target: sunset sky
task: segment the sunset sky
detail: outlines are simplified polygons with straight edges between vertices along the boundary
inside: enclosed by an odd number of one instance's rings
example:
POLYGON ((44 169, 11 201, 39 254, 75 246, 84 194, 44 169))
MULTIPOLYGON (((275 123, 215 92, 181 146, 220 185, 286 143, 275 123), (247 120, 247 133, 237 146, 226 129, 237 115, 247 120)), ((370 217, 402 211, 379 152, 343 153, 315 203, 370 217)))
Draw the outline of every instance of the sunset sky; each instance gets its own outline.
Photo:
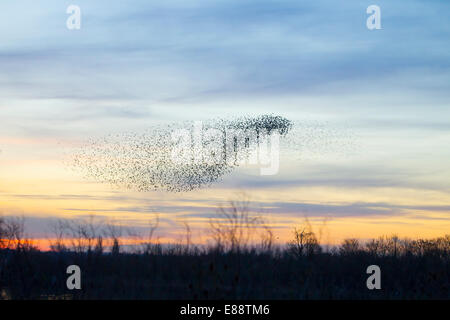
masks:
POLYGON ((450 233, 450 32, 448 1, 325 1, 168 0, 142 1, 105 1, 101 0, 43 1, 1 1, 0 11, 0 215, 25 215, 28 235, 39 240, 49 236, 49 223, 58 218, 76 218, 92 215, 138 229, 145 228, 156 212, 160 218, 159 238, 174 242, 182 236, 184 221, 191 225, 194 240, 200 242, 207 238, 208 219, 216 214, 217 206, 245 194, 252 202, 252 210, 261 212, 270 223, 280 244, 292 237, 292 229, 307 217, 316 228, 327 220, 323 242, 332 243, 351 237, 364 239, 395 234, 401 237, 435 237, 450 233), (234 116, 276 114, 298 122, 319 123, 338 135, 332 147, 317 144, 297 156, 281 153, 279 174, 264 177, 251 170, 237 170, 209 188, 181 193, 133 191, 87 180, 66 166, 64 160, 67 151, 89 139, 115 133, 140 132, 156 124, 189 120, 194 121, 234 116), (381 7, 381 30, 368 30, 366 8, 373 3, 381 7), (81 30, 68 30, 66 9, 71 3, 81 7, 81 30))

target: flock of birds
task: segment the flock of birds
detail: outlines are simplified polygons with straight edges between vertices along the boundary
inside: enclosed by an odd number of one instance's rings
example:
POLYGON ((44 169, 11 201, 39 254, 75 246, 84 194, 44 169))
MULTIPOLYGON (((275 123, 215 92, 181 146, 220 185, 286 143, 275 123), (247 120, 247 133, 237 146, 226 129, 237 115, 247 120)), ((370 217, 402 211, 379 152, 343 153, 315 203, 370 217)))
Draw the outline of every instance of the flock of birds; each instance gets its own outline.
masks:
POLYGON ((142 133, 126 133, 106 136, 99 139, 92 139, 71 153, 69 164, 87 178, 117 186, 139 191, 147 191, 164 190, 170 192, 184 192, 210 186, 245 162, 257 148, 271 136, 275 134, 279 135, 282 146, 298 150, 308 145, 308 139, 322 140, 331 133, 321 133, 318 129, 308 132, 301 125, 295 130, 295 123, 281 116, 267 115, 254 117, 240 117, 232 119, 217 119, 201 122, 201 127, 196 123, 189 121, 153 127, 142 133))

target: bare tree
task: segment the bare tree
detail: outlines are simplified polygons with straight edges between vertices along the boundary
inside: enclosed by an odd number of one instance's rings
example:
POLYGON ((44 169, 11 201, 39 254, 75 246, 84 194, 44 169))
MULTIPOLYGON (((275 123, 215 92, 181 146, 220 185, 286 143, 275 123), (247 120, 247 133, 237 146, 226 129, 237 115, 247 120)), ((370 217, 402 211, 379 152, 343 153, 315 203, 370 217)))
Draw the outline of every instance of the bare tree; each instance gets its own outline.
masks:
POLYGON ((123 230, 122 226, 111 222, 106 225, 106 231, 107 237, 111 242, 112 240, 111 253, 114 255, 118 255, 120 252, 120 241, 123 231, 123 230))
POLYGON ((149 220, 148 224, 149 224, 148 232, 147 233, 145 237, 145 241, 143 244, 143 251, 146 255, 147 254, 155 253, 155 249, 156 251, 160 250, 160 246, 159 243, 154 243, 154 234, 159 225, 159 216, 156 212, 155 215, 153 219, 149 220))
POLYGON ((217 217, 209 219, 212 232, 212 236, 216 246, 220 250, 229 250, 233 252, 239 252, 247 248, 249 242, 258 230, 263 224, 263 220, 259 214, 252 214, 250 211, 249 201, 245 199, 241 201, 229 201, 229 205, 226 207, 219 207, 217 217))
POLYGON ((30 240, 25 238, 25 219, 22 215, 21 217, 9 217, 3 220, 3 233, 5 237, 3 246, 8 249, 25 250, 31 249, 32 245, 30 240))
POLYGON ((94 250, 94 252, 96 255, 100 255, 103 254, 103 249, 104 251, 103 244, 103 239, 102 235, 98 235, 97 238, 94 250))
POLYGON ((299 228, 294 228, 294 239, 288 243, 288 247, 291 253, 297 256, 310 255, 316 254, 321 252, 321 248, 317 239, 308 221, 309 220, 305 220, 305 224, 299 228))
POLYGON ((339 249, 341 254, 354 254, 361 250, 362 249, 358 240, 358 239, 353 238, 351 239, 344 239, 344 240, 339 249))
POLYGON ((70 237, 70 241, 72 246, 72 250, 79 253, 88 252, 86 253, 91 253, 93 249, 101 228, 101 224, 95 221, 95 215, 91 215, 88 217, 83 219, 71 220, 62 223, 61 227, 68 232, 63 234, 66 234, 70 237))
POLYGON ((379 240, 373 239, 371 240, 365 244, 366 251, 373 255, 378 255, 379 250, 380 246, 379 240))
POLYGON ((192 234, 191 233, 191 229, 189 225, 186 221, 183 222, 185 229, 185 233, 186 241, 185 252, 189 254, 191 242, 191 238, 192 234))
POLYGON ((62 252, 66 250, 67 249, 65 243, 64 245, 64 240, 67 234, 68 222, 61 219, 58 219, 50 224, 50 229, 53 239, 50 239, 50 247, 52 251, 58 252, 62 252))
POLYGON ((261 235, 261 248, 263 251, 270 252, 272 251, 274 242, 274 235, 272 230, 265 224, 263 224, 263 231, 261 235))

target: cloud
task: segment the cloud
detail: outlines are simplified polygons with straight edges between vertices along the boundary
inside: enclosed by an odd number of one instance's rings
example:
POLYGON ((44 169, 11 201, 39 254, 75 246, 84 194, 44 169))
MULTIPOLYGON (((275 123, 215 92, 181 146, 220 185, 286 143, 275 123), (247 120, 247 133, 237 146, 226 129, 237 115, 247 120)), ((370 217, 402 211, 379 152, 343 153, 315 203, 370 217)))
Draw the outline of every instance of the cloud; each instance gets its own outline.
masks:
POLYGON ((450 193, 450 188, 444 178, 444 171, 437 171, 436 167, 423 167, 423 161, 417 167, 411 164, 407 166, 386 162, 381 165, 380 160, 356 162, 350 158, 346 163, 331 163, 320 159, 315 161, 301 159, 294 162, 288 161, 280 163, 280 174, 273 176, 264 176, 250 175, 240 171, 225 179, 218 184, 214 185, 213 188, 236 188, 256 190, 271 189, 280 189, 287 190, 297 188, 317 187, 336 188, 343 188, 348 190, 378 188, 428 190, 440 191, 446 193, 450 193))
MULTIPOLYGON (((414 211, 423 211, 431 213, 450 213, 450 206, 446 205, 403 205, 392 203, 376 202, 332 203, 322 202, 324 203, 290 202, 274 202, 252 201, 248 208, 250 212, 283 216, 300 217, 323 217, 325 216, 338 218, 347 217, 366 217, 399 216, 408 214, 414 211)), ((216 203, 209 201, 203 201, 203 204, 197 206, 184 204, 183 201, 178 201, 176 205, 172 204, 157 203, 153 205, 135 206, 122 206, 105 209, 100 208, 90 209, 64 208, 63 210, 70 211, 99 212, 126 212, 131 213, 154 214, 155 212, 164 213, 168 217, 173 216, 175 219, 180 217, 193 218, 201 218, 208 219, 213 217, 217 217, 220 206, 216 203)), ((230 204, 224 203, 222 208, 228 208, 230 204)), ((420 215, 421 218, 427 219, 426 215, 420 215)), ((429 219, 434 219, 431 215, 429 219)))
MULTIPOLYGON (((36 34, 46 41, 21 42, 6 36, 6 48, 0 51, 0 62, 4 75, 14 82, 28 85, 8 88, 23 97, 55 97, 63 99, 109 99, 135 97, 160 101, 196 97, 209 100, 233 96, 273 96, 289 94, 326 95, 334 96, 357 91, 368 93, 373 86, 387 90, 391 87, 382 84, 384 79, 396 75, 395 87, 404 90, 412 83, 429 86, 436 93, 433 72, 450 72, 448 45, 442 40, 448 38, 450 31, 440 15, 449 5, 435 0, 425 6, 417 0, 404 5, 380 0, 383 13, 383 30, 371 32, 365 28, 365 5, 346 2, 333 4, 328 1, 305 3, 294 1, 266 1, 199 1, 192 5, 179 2, 139 2, 136 6, 112 4, 108 1, 82 2, 80 6, 86 16, 80 33, 68 32, 63 25, 47 35, 49 28, 39 27, 36 34), (425 69, 431 72, 425 80, 421 76, 425 69), (419 9, 423 15, 416 15, 419 9)), ((53 26, 65 17, 54 8, 45 15, 32 4, 29 16, 33 24, 17 25, 15 33, 27 35, 32 26, 53 26)), ((4 11, 12 16, 28 14, 6 6, 4 11)), ((443 85, 438 91, 441 96, 448 91, 448 85, 443 85)))

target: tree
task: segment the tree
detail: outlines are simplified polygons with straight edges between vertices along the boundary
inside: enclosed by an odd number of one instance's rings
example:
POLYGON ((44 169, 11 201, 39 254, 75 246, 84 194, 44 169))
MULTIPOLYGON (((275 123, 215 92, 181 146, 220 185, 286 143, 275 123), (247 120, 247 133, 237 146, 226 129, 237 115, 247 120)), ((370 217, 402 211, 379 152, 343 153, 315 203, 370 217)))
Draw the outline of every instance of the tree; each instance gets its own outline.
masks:
POLYGON ((217 217, 210 219, 210 224, 212 231, 212 235, 216 248, 220 250, 224 250, 234 252, 240 252, 247 248, 249 242, 257 231, 260 228, 264 226, 264 222, 259 214, 251 214, 250 209, 249 200, 245 199, 241 201, 229 201, 229 205, 227 207, 221 206, 219 207, 217 217))
POLYGON ((288 243, 288 248, 291 253, 298 257, 305 255, 310 256, 321 252, 321 248, 308 220, 306 218, 304 225, 299 228, 294 228, 294 239, 288 243))
POLYGON ((341 254, 347 255, 348 254, 354 254, 358 252, 361 249, 360 246, 358 239, 351 238, 353 239, 345 239, 341 245, 339 249, 341 254))

